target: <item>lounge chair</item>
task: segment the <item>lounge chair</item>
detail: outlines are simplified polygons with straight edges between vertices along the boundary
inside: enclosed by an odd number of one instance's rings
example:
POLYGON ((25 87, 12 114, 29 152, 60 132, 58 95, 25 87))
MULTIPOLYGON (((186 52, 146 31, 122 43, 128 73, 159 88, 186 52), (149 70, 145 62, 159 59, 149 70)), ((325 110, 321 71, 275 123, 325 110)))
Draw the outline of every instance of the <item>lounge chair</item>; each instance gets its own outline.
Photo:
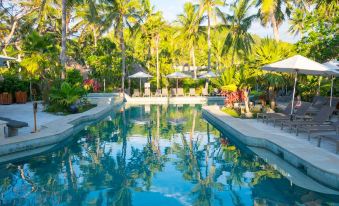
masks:
POLYGON ((205 89, 203 89, 202 92, 202 96, 209 96, 208 91, 205 89))
POLYGON ((171 96, 174 97, 176 96, 176 90, 177 89, 173 88, 171 90, 171 96))
POLYGON ((156 97, 162 97, 161 90, 162 89, 157 89, 154 95, 156 97))
POLYGON ((167 88, 162 88, 161 93, 162 97, 168 97, 168 92, 167 88))
POLYGON ((321 108, 322 106, 327 105, 328 105, 328 99, 327 101, 326 97, 320 96, 315 96, 312 101, 312 105, 311 106, 308 110, 309 115, 310 114, 314 114, 318 112, 321 108))
POLYGON ((151 97, 151 92, 149 88, 145 88, 145 93, 144 91, 143 97, 151 97))
POLYGON ((139 91, 139 89, 135 89, 134 88, 132 97, 140 97, 141 95, 139 91))
POLYGON ((272 116, 267 118, 267 123, 271 121, 272 122, 274 127, 276 126, 276 123, 284 121, 290 121, 292 117, 292 120, 305 119, 309 119, 312 117, 306 116, 306 113, 308 109, 311 105, 311 103, 307 102, 302 102, 301 106, 297 108, 296 112, 291 116, 290 115, 276 116, 272 116))
POLYGON ((178 88, 177 92, 177 96, 183 96, 181 97, 185 96, 184 93, 184 92, 183 88, 178 88))
POLYGON ((282 121, 281 124, 281 129, 285 128, 283 127, 288 125, 291 131, 294 128, 296 131, 296 135, 298 135, 299 129, 300 127, 305 126, 311 126, 324 125, 329 119, 329 118, 332 114, 335 108, 334 107, 324 106, 320 109, 320 110, 311 120, 307 121, 303 119, 302 120, 286 121, 282 121))
POLYGON ((304 131, 308 133, 308 139, 309 141, 311 137, 311 133, 315 133, 327 131, 336 131, 336 134, 339 134, 339 121, 335 122, 332 122, 328 124, 317 125, 313 125, 309 126, 309 125, 302 126, 298 128, 299 133, 304 131))
POLYGON ((257 121, 259 121, 259 117, 261 117, 264 123, 264 120, 270 117, 289 117, 290 115, 291 109, 291 105, 293 104, 289 103, 285 109, 280 113, 257 113, 257 121))
POLYGON ((336 144, 336 153, 338 153, 339 151, 339 136, 337 133, 336 135, 332 134, 333 135, 329 134, 325 134, 317 136, 318 140, 318 147, 322 146, 321 145, 321 143, 322 139, 326 139, 332 141, 334 141, 336 144))
POLYGON ((188 96, 196 96, 196 92, 195 88, 190 88, 189 91, 188 96))

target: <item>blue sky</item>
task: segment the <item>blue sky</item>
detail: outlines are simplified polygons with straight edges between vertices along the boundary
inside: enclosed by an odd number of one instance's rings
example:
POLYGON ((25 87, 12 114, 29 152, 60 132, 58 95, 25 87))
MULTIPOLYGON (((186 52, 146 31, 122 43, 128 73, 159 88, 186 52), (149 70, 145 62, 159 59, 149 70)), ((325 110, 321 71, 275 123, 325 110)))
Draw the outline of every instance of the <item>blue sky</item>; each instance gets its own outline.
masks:
MULTIPOLYGON (((151 0, 152 3, 156 10, 162 11, 164 16, 166 20, 170 22, 174 21, 178 13, 179 15, 183 10, 183 5, 187 2, 192 2, 194 3, 198 1, 194 0, 151 0)), ((271 27, 270 26, 266 27, 261 26, 261 24, 257 21, 258 22, 254 22, 250 30, 250 32, 258 35, 262 37, 271 36, 273 36, 273 32, 271 27)), ((288 33, 288 30, 289 26, 287 21, 280 26, 279 30, 281 40, 294 43, 298 40, 298 37, 296 37, 288 33)))

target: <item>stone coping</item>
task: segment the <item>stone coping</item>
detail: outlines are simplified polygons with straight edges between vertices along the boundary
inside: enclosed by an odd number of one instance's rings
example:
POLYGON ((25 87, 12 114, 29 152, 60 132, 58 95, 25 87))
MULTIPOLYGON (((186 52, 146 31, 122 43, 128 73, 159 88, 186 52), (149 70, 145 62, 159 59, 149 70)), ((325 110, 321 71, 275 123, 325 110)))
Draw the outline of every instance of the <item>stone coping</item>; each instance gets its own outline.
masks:
POLYGON ((266 149, 280 157, 294 166, 303 170, 308 176, 325 185, 334 189, 339 190, 339 158, 337 155, 325 150, 314 146, 303 140, 281 135, 269 133, 254 127, 241 119, 234 118, 221 111, 218 106, 204 106, 202 112, 204 117, 216 127, 226 134, 230 134, 232 137, 236 138, 248 146, 265 148, 266 149))
POLYGON ((76 114, 68 115, 51 122, 42 125, 39 132, 25 135, 21 135, 13 137, 8 138, 0 139, 0 163, 5 161, 3 159, 9 159, 8 156, 14 153, 24 152, 30 150, 58 143, 80 131, 79 125, 90 121, 94 121, 98 119, 109 112, 119 109, 123 102, 121 98, 112 97, 104 97, 91 99, 89 98, 90 101, 97 104, 97 106, 85 112, 76 114))

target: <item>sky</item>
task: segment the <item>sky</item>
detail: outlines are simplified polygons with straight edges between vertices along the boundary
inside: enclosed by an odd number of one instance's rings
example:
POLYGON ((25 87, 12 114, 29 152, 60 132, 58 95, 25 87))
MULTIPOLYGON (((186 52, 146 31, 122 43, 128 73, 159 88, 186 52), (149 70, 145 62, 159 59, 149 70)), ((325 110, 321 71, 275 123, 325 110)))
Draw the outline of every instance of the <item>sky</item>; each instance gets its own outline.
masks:
MULTIPOLYGON (((195 3, 198 1, 194 0, 151 0, 152 5, 154 6, 156 11, 162 11, 163 14, 165 19, 169 22, 173 22, 176 18, 177 15, 183 12, 183 6, 186 2, 190 2, 195 3)), ((259 21, 257 21, 253 23, 251 28, 250 28, 249 32, 259 35, 261 37, 273 37, 273 30, 270 26, 264 27, 261 25, 259 21)), ((299 40, 299 37, 291 34, 288 31, 289 26, 288 21, 285 21, 279 28, 280 39, 287 42, 294 43, 299 40)), ((252 11, 255 12, 255 10, 252 11)))

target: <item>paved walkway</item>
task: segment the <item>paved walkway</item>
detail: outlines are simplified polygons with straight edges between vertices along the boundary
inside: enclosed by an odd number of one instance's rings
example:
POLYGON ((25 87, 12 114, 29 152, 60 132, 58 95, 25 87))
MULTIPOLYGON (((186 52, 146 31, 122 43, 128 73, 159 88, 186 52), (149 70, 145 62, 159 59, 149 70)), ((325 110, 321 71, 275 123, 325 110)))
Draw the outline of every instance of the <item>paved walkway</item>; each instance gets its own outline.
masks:
MULTIPOLYGON (((29 103, 23 104, 22 104, 0 105, 0 117, 11 118, 9 119, 20 121, 27 122, 29 126, 30 127, 26 127, 19 129, 19 135, 28 134, 32 132, 33 130, 34 125, 33 110, 33 103, 31 102, 27 102, 29 103)), ((41 125, 58 119, 63 117, 56 115, 45 112, 43 112, 43 106, 40 104, 38 104, 37 122, 38 128, 39 129, 41 125)))

